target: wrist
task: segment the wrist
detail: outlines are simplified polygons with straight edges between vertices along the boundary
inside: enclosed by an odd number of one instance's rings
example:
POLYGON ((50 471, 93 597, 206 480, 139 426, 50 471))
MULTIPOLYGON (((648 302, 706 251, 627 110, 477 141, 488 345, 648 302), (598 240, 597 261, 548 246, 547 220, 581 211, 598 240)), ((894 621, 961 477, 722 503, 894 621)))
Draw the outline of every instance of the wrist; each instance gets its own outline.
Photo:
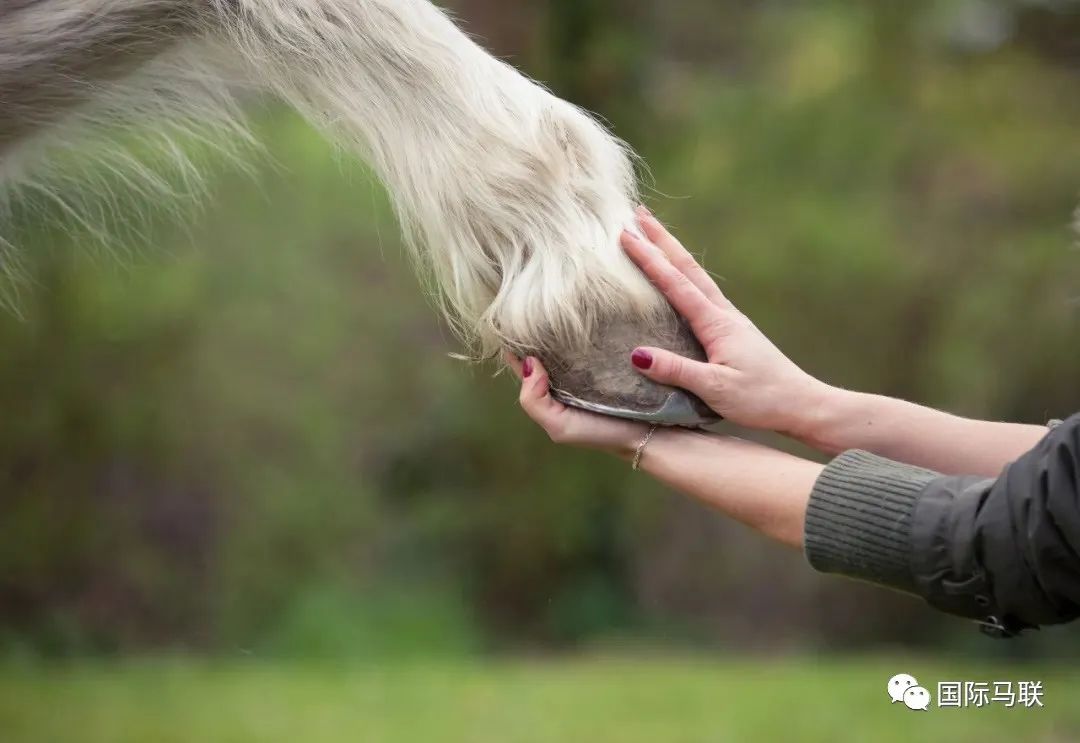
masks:
POLYGON ((614 455, 624 462, 631 463, 637 454, 650 430, 650 426, 639 424, 637 425, 628 426, 630 430, 627 435, 619 437, 617 442, 607 448, 608 452, 614 455))
POLYGON ((828 454, 838 454, 836 430, 841 426, 844 410, 852 407, 852 398, 858 394, 847 390, 826 384, 815 379, 800 399, 796 416, 796 421, 791 430, 785 432, 791 437, 810 447, 828 454))

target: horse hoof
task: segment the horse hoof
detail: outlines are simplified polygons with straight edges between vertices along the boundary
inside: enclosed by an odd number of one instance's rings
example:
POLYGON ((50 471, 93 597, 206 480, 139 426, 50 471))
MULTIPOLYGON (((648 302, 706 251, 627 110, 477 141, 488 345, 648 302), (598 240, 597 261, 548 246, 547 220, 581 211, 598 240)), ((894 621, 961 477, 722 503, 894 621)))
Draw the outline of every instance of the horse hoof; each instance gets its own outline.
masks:
POLYGON ((720 420, 719 416, 707 409, 703 409, 703 403, 694 394, 675 388, 670 388, 664 401, 658 408, 640 406, 633 408, 612 406, 602 403, 583 400, 560 388, 552 388, 553 397, 567 405, 596 413, 666 426, 679 426, 691 428, 698 428, 720 420))
POLYGON ((586 350, 572 355, 563 356, 553 353, 537 354, 549 372, 552 396, 565 404, 593 412, 667 426, 699 427, 717 422, 721 418, 694 394, 681 389, 653 382, 635 370, 630 361, 630 353, 639 346, 659 347, 702 362, 707 357, 688 326, 672 312, 668 320, 658 328, 647 330, 629 321, 617 320, 604 323, 586 350))

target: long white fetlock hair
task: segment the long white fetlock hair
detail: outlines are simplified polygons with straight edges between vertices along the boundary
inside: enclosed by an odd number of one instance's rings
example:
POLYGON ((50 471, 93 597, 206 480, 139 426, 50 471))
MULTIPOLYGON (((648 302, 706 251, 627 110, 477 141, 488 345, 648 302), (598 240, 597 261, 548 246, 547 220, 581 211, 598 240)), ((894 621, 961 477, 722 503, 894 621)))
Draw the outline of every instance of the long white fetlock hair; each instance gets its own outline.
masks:
MULTIPOLYGON (((588 342, 606 317, 653 319, 664 310, 663 299, 621 252, 618 235, 632 220, 638 192, 632 152, 587 113, 558 98, 479 47, 429 0, 6 0, 0 6, 0 181, 7 192, 55 187, 40 175, 59 154, 86 146, 86 132, 128 124, 180 159, 184 156, 162 131, 162 123, 223 138, 244 137, 240 101, 247 90, 269 91, 288 102, 338 143, 366 160, 388 188, 405 235, 450 322, 477 356, 491 355, 501 347, 571 351, 588 342)), ((123 166, 126 156, 113 154, 109 164, 123 166)))

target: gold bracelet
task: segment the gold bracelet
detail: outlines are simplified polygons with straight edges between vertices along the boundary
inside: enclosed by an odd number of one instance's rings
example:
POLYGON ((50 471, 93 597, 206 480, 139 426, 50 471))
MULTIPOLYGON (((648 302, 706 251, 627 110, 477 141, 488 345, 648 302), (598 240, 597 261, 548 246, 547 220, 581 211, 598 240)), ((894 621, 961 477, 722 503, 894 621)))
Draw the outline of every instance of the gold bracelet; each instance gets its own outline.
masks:
POLYGON ((653 424, 637 446, 632 462, 632 470, 637 471, 646 446, 649 442, 658 428, 658 424, 653 424))

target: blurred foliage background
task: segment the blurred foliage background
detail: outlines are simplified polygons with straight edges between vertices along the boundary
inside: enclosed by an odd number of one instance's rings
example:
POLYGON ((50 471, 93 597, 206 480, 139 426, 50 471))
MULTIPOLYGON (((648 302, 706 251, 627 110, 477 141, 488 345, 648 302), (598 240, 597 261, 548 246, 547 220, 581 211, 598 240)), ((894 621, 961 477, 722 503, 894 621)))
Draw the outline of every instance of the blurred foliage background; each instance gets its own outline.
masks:
MULTIPOLYGON (((120 243, 102 251, 91 231, 45 203, 18 205, 10 240, 25 247, 22 277, 6 289, 0 336, 0 656, 17 661, 158 654, 385 663, 591 650, 787 654, 800 658, 855 652, 962 654, 996 664, 1007 659, 1076 660, 1080 636, 1066 628, 1002 644, 891 592, 813 574, 803 560, 594 454, 557 449, 516 408, 514 383, 448 357, 457 347, 410 273, 384 193, 361 164, 339 156, 294 114, 269 106, 255 117, 264 150, 240 169, 205 151, 209 198, 174 215, 116 187, 121 209, 101 210, 120 243)), ((973 416, 1039 422, 1080 408, 1079 256, 1070 223, 1080 190, 1080 4, 1064 1, 942 0, 884 3, 712 0, 463 0, 448 4, 483 43, 562 95, 603 115, 650 163, 648 203, 722 279, 725 292, 800 365, 835 384, 899 396, 973 416)))

